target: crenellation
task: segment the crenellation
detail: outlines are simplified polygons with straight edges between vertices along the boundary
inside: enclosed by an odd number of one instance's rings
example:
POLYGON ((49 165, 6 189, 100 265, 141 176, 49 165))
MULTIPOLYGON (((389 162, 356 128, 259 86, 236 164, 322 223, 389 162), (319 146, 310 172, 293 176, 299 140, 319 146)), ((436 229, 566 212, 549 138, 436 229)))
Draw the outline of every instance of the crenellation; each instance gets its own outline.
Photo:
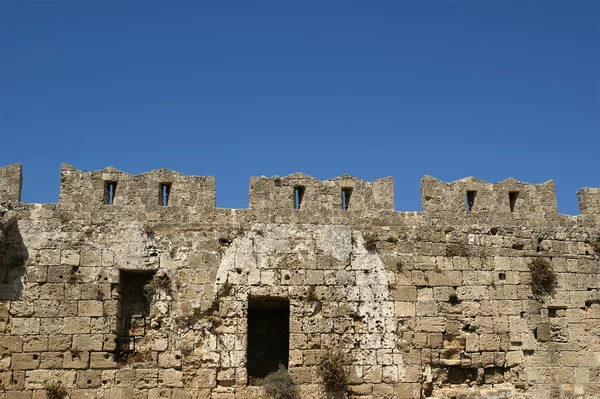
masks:
POLYGON ((18 202, 21 200, 22 182, 22 163, 16 163, 11 165, 0 167, 0 202, 4 201, 11 202, 18 202))
POLYGON ((369 182, 347 175, 337 177, 333 179, 322 181, 306 175, 299 173, 282 177, 276 176, 272 178, 262 177, 252 177, 250 181, 250 209, 273 209, 278 213, 291 214, 295 210, 306 211, 312 214, 340 214, 345 211, 357 214, 379 210, 394 210, 394 200, 393 179, 389 177, 369 182), (343 206, 343 190, 348 194, 347 210, 343 206), (300 198, 296 198, 295 191, 300 188, 300 198))
POLYGON ((424 176, 421 181, 421 188, 423 212, 430 214, 463 214, 467 213, 475 215, 499 214, 513 214, 512 217, 519 218, 534 218, 558 214, 554 182, 550 181, 540 184, 527 184, 510 178, 498 183, 493 184, 471 177, 449 183, 445 183, 430 176, 424 176))
POLYGON ((137 175, 132 175, 110 167, 100 171, 89 172, 78 170, 69 165, 63 164, 61 170, 61 186, 59 203, 64 205, 70 204, 80 208, 102 208, 102 205, 112 205, 116 207, 135 207, 148 211, 157 211, 164 207, 186 208, 191 212, 202 212, 216 207, 216 187, 215 178, 211 176, 185 176, 179 173, 165 169, 156 170, 137 175), (164 203, 161 185, 169 186, 168 201, 164 203), (114 187, 114 197, 109 204, 109 188, 112 183, 114 187))
POLYGON ((581 188, 577 193, 579 201, 580 210, 582 215, 600 215, 600 188, 581 188))
POLYGON ((4 201, 0 216, 0 398, 45 397, 48 384, 60 384, 71 398, 269 399, 269 394, 254 382, 283 363, 302 398, 326 399, 337 394, 326 392, 320 363, 325 356, 338 353, 347 384, 336 396, 351 398, 436 398, 467 397, 475 399, 594 398, 600 388, 598 323, 600 319, 600 219, 596 213, 598 189, 581 189, 581 216, 558 215, 553 182, 532 185, 509 179, 492 185, 472 177, 448 184, 427 176, 422 179, 423 212, 395 212, 392 177, 368 182, 346 175, 323 181, 304 175, 251 178, 249 209, 216 209, 214 177, 189 177, 163 169, 134 176, 111 168, 88 173, 63 164, 60 202, 42 205, 4 201), (541 295, 532 286, 545 273, 555 276, 541 295), (112 204, 106 204, 106 182, 116 182, 112 204), (540 268, 534 276, 533 263, 540 268))

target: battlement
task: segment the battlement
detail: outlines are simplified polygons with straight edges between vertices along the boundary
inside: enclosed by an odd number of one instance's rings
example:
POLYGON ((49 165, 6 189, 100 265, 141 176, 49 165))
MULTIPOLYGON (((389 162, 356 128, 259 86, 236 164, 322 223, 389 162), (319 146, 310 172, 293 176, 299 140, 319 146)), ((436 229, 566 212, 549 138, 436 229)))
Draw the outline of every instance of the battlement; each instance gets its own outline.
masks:
POLYGON ((577 193, 578 196, 581 214, 589 214, 600 215, 600 188, 581 188, 577 193))
POLYGON ((103 170, 90 172, 79 170, 67 164, 61 164, 61 186, 59 203, 86 206, 102 205, 156 207, 162 206, 177 207, 186 207, 194 209, 215 208, 216 194, 215 178, 211 176, 186 176, 174 171, 163 169, 155 170, 136 175, 126 173, 111 167, 107 167, 103 170))
POLYGON ((312 211, 319 213, 338 210, 343 210, 351 212, 359 212, 381 210, 394 210, 394 193, 393 178, 388 177, 369 182, 347 175, 337 177, 333 179, 321 181, 301 173, 297 173, 284 177, 252 177, 250 181, 250 209, 259 209, 288 210, 292 209, 312 211))
MULTIPOLYGON (((114 205, 114 209, 125 207, 131 208, 156 209, 167 207, 199 212, 216 208, 216 182, 214 176, 187 176, 171 170, 161 169, 134 175, 110 167, 95 171, 84 171, 62 163, 61 170, 61 183, 59 204, 73 210, 85 208, 100 208, 104 205, 114 205)), ((301 173, 296 173, 283 177, 251 177, 249 188, 249 210, 269 210, 270 214, 291 215, 296 211, 307 211, 302 213, 320 216, 334 214, 362 215, 382 211, 394 211, 394 184, 392 176, 370 182, 346 175, 327 180, 320 180, 301 173)), ((553 180, 540 184, 529 184, 510 178, 498 183, 490 183, 471 177, 447 183, 430 176, 424 176, 421 180, 422 213, 428 216, 461 215, 484 216, 491 215, 512 215, 514 219, 541 218, 558 214, 555 187, 553 180)), ((22 173, 21 164, 14 164, 0 168, 0 201, 19 202, 21 195, 22 173)), ((583 188, 577 192, 582 215, 600 215, 600 188, 583 188)))
POLYGON ((4 167, 0 167, 0 201, 6 201, 17 202, 21 200, 22 180, 22 167, 21 163, 16 163, 4 167))
POLYGON ((528 184, 510 178, 498 183, 490 183, 471 177, 448 183, 443 182, 430 176, 424 176, 421 181, 421 188, 423 209, 424 213, 462 213, 483 214, 496 213, 507 214, 512 213, 521 215, 528 214, 547 215, 558 214, 557 208, 555 186, 552 180, 539 184, 528 184))

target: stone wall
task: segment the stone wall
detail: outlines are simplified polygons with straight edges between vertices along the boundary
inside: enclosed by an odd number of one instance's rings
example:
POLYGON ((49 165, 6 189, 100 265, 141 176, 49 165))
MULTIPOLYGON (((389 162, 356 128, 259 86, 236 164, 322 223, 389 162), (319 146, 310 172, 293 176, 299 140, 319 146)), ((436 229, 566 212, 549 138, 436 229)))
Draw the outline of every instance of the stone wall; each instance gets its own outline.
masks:
POLYGON ((133 176, 112 168, 88 173, 63 164, 58 204, 22 204, 14 194, 20 185, 20 166, 0 172, 0 399, 42 399, 51 386, 64 388, 71 398, 182 398, 268 398, 267 392, 248 376, 248 303, 256 299, 280 298, 289 302, 289 344, 288 369, 303 398, 326 398, 318 363, 327 352, 340 352, 344 358, 349 398, 600 398, 600 262, 595 243, 600 234, 599 189, 580 190, 581 216, 567 216, 557 213, 553 182, 533 186, 510 179, 493 185, 471 178, 447 184, 427 176, 422 180, 423 212, 395 212, 391 177, 368 183, 348 175, 323 182, 301 174, 270 178, 251 178, 249 209, 223 209, 215 207, 215 180, 211 177, 187 177, 165 169, 133 176), (556 285, 549 295, 533 295, 530 265, 537 258, 556 272, 556 285), (112 204, 107 204, 106 183, 116 184, 112 204), (164 206, 161 189, 169 186, 168 204, 164 206), (342 190, 348 195, 343 209, 342 190))

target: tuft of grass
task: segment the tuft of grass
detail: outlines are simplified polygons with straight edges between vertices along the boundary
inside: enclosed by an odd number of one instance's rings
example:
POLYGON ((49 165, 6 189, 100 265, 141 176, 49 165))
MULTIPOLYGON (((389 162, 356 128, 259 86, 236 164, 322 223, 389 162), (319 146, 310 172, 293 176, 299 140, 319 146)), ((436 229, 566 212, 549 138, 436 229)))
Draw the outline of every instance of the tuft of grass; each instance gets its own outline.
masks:
POLYGON ((316 287, 313 285, 312 285, 307 289, 306 300, 308 302, 314 302, 318 300, 318 298, 316 294, 316 287))
POLYGON ((319 369, 325 388, 328 393, 336 393, 345 392, 347 389, 347 377, 344 365, 344 357, 340 352, 328 350, 323 356, 319 364, 319 369))
POLYGON ((73 266, 70 271, 68 281, 71 284, 75 284, 81 282, 82 278, 81 277, 80 270, 79 266, 73 266))
POLYGON ((66 397, 67 396, 67 392, 66 388, 63 387, 60 381, 56 382, 51 381, 49 382, 45 382, 45 386, 47 399, 62 399, 66 397))
POLYGON ((591 242, 591 245, 593 250, 596 254, 600 256, 600 234, 596 239, 591 242))
POLYGON ((115 360, 119 365, 123 366, 128 365, 132 365, 135 363, 147 362, 152 361, 152 352, 149 350, 143 350, 132 352, 120 350, 115 353, 115 360))
POLYGON ((274 399, 298 399, 298 391, 296 386, 293 382, 286 368, 280 364, 277 371, 269 374, 263 378, 256 381, 257 385, 264 386, 270 396, 274 399))
POLYGON ((229 282, 226 282, 222 284, 218 291, 218 297, 228 297, 231 293, 233 289, 233 284, 229 282))
POLYGON ((547 295, 554 294, 557 283, 557 277, 549 260, 542 258, 534 258, 528 265, 531 275, 531 279, 532 291, 537 298, 547 295))
POLYGON ((371 232, 367 232, 363 234, 364 244, 365 249, 370 252, 373 252, 377 250, 377 242, 378 240, 377 235, 371 232))
POLYGON ((81 354, 80 350, 77 348, 72 348, 69 350, 72 358, 77 358, 79 359, 81 354))
POLYGON ((143 286, 144 295, 148 298, 150 298, 155 295, 158 291, 163 290, 167 292, 170 292, 172 285, 171 279, 168 275, 164 274, 156 274, 148 283, 143 286))

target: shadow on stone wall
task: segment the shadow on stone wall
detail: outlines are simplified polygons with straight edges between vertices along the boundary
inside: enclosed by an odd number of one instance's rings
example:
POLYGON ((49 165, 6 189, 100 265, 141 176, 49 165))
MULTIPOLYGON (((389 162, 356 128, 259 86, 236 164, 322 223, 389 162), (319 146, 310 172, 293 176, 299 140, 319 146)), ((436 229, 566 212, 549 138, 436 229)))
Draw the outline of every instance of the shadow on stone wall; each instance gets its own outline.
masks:
POLYGON ((14 219, 3 223, 0 223, 0 301, 12 301, 21 299, 23 287, 23 283, 22 279, 25 274, 25 265, 29 255, 24 243, 17 223, 14 219))

